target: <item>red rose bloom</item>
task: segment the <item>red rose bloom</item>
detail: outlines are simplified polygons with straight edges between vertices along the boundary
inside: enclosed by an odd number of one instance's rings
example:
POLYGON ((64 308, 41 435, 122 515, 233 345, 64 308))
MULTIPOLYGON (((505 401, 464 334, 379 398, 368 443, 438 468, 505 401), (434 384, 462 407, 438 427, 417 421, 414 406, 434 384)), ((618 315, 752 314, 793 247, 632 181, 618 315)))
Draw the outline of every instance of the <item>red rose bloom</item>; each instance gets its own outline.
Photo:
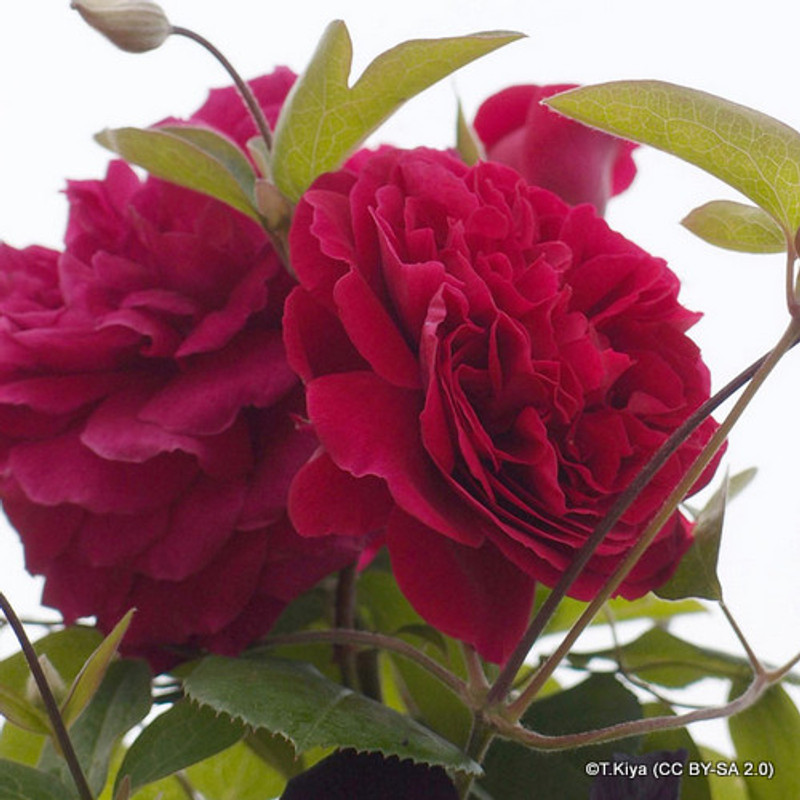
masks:
MULTIPOLYGON (((64 253, 33 247, 22 251, 0 246, 0 497, 24 544, 28 569, 45 577, 44 602, 61 610, 67 620, 93 615, 106 631, 132 606, 138 609, 124 644, 129 652, 145 654, 159 667, 170 659, 163 646, 234 652, 267 631, 288 601, 355 557, 352 547, 333 537, 330 548, 298 537, 285 514, 289 481, 317 446, 309 429, 298 429, 294 418, 304 410, 302 387, 288 365, 281 335, 282 306, 292 284, 261 228, 247 217, 210 198, 152 178, 142 182, 125 163, 112 162, 105 180, 68 183, 70 213, 64 253)), ((215 92, 194 119, 232 131, 240 142, 251 135, 240 119, 240 100, 233 89, 215 92)), ((252 84, 273 120, 290 83, 288 70, 252 84)))
MULTIPOLYGON (((307 384, 308 413, 323 447, 296 477, 290 492, 290 515, 302 535, 361 534, 383 526, 398 583, 422 616, 445 633, 473 643, 486 658, 503 662, 527 625, 535 580, 552 586, 621 491, 669 434, 709 395, 709 375, 696 347, 684 334, 698 317, 678 304, 678 281, 668 267, 610 229, 588 204, 571 208, 550 192, 530 185, 503 164, 480 163, 471 169, 444 152, 388 150, 360 162, 360 169, 321 176, 299 203, 290 235, 291 256, 301 284, 287 300, 284 334, 291 363, 307 384)), ((678 452, 607 537, 570 592, 577 598, 590 599, 619 563, 716 426, 710 420, 678 452)), ((677 512, 618 590, 626 598, 637 598, 669 577, 690 542, 690 525, 677 512)))
POLYGON ((525 85, 511 87, 489 98, 479 109, 473 127, 484 145, 488 159, 506 164, 514 168, 530 183, 553 191, 569 204, 590 203, 603 215, 608 198, 625 190, 633 180, 637 169, 630 154, 637 145, 592 129, 564 117, 544 106, 540 100, 575 87, 571 84, 545 86, 525 85))

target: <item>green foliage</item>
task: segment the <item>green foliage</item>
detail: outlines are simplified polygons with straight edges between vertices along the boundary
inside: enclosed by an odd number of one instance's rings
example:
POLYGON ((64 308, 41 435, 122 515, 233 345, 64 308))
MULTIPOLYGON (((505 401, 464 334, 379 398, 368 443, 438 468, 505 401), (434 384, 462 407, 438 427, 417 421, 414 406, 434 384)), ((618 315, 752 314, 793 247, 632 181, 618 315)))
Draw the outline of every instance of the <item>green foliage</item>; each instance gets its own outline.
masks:
POLYGON ((709 243, 725 249, 754 254, 782 252, 786 250, 786 238, 784 232, 771 216, 758 207, 727 200, 718 200, 709 202, 691 211, 681 222, 688 230, 709 243))
POLYGON ((467 165, 472 165, 485 158, 484 148, 476 133, 472 127, 467 121, 463 113, 463 109, 459 101, 457 112, 456 139, 456 148, 462 159, 467 165))
POLYGON ((185 680, 185 689, 189 698, 238 719, 255 728, 264 728, 289 739, 299 753, 313 747, 343 747, 380 752, 425 763, 443 766, 449 770, 477 773, 481 769, 453 745, 407 717, 327 679, 310 665, 267 657, 235 659, 212 656, 203 659, 185 680))
POLYGON ((206 129, 192 128, 186 125, 148 129, 139 129, 130 127, 103 130, 95 137, 99 143, 128 161, 142 167, 155 176, 208 195, 224 202, 260 222, 253 194, 256 175, 250 163, 236 145, 220 135, 206 129))
POLYGON ((0 759, 0 799, 5 800, 62 800, 70 796, 64 784, 54 777, 28 766, 0 759))
POLYGON ((568 661, 577 667, 590 667, 595 659, 616 661, 624 672, 638 676, 642 680, 672 688, 682 688, 706 677, 716 677, 726 679, 747 679, 753 670, 746 659, 708 648, 704 648, 685 641, 660 628, 652 628, 634 641, 616 648, 581 653, 573 652, 568 656, 568 661))
MULTIPOLYGON (((593 778, 587 776, 585 767, 588 762, 610 760, 614 753, 634 753, 639 751, 640 739, 633 737, 621 741, 582 748, 546 753, 523 748, 514 743, 498 739, 492 744, 485 762, 485 776, 479 783, 495 800, 529 800, 533 796, 563 800, 587 800, 593 778)), ((611 675, 593 675, 577 686, 535 702, 521 719, 527 729, 553 735, 574 733, 641 718, 642 711, 637 698, 611 675)))
MULTIPOLYGON (((757 703, 729 719, 728 724, 736 752, 736 763, 746 784, 750 800, 783 800, 800 797, 800 713, 782 686, 776 685, 767 690, 757 703), (772 774, 760 774, 761 768, 767 772, 772 765, 772 774)), ((738 696, 746 687, 745 682, 737 682, 731 689, 731 698, 738 696)))
MULTIPOLYGON (((138 661, 126 660, 112 664, 99 688, 84 711, 70 729, 70 737, 89 784, 95 796, 100 793, 106 782, 113 753, 122 736, 143 719, 151 708, 150 673, 146 663, 138 661)), ((65 785, 73 786, 65 763, 49 743, 45 748, 39 767, 43 770, 57 775, 65 785)))
MULTIPOLYGON (((721 775, 714 773, 708 775, 708 783, 711 793, 712 800, 751 800, 743 777, 729 774, 721 775)), ((718 752, 701 745, 700 750, 701 760, 718 764, 731 764, 730 760, 718 752)))
POLYGON ((352 57, 352 44, 345 23, 335 20, 326 29, 304 74, 298 79, 285 103, 274 132, 272 176, 278 188, 291 200, 296 201, 318 175, 336 168, 371 133, 406 101, 469 62, 519 38, 521 34, 506 32, 488 32, 459 37, 408 41, 385 52, 372 61, 354 84, 349 86, 352 57))
POLYGON ((785 232, 792 236, 800 224, 800 134, 785 124, 763 113, 701 91, 654 80, 612 82, 579 88, 547 99, 545 103, 559 112, 602 130, 659 148, 698 166, 737 189, 772 216, 785 232))
POLYGON ((141 732, 127 752, 118 772, 117 783, 125 776, 129 776, 133 792, 147 784, 169 776, 189 766, 223 751, 242 739, 245 733, 245 727, 227 716, 219 714, 209 707, 202 707, 185 700, 177 703, 160 715, 141 732))

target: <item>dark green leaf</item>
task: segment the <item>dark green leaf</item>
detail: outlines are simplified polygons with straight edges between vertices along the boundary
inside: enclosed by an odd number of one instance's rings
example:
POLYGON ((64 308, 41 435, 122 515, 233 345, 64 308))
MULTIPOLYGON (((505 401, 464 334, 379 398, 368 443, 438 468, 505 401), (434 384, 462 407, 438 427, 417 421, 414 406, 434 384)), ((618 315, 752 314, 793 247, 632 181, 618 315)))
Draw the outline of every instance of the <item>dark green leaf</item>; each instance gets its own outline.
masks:
POLYGON ((244 726, 225 715, 219 714, 209 707, 200 706, 185 700, 177 703, 167 711, 157 717, 141 732, 128 751, 118 772, 118 781, 128 775, 134 792, 144 785, 159 780, 228 748, 242 738, 246 732, 244 726))
POLYGON ((676 571, 667 583, 658 588, 656 592, 660 597, 672 600, 677 600, 689 597, 697 597, 713 600, 722 600, 722 587, 717 574, 717 564, 727 502, 728 480, 726 475, 720 491, 716 493, 697 517, 692 544, 681 560, 676 571))
POLYGON ((583 653, 571 652, 567 659, 575 666, 588 667, 595 658, 617 662, 623 670, 636 675, 646 681, 674 688, 684 687, 705 677, 736 678, 747 678, 752 670, 747 659, 692 644, 681 639, 660 628, 654 628, 622 647, 583 653))
POLYGON ((785 252, 787 244, 785 235, 780 227, 770 215, 758 207, 727 200, 720 200, 707 203, 691 211, 681 222, 683 226, 706 242, 725 249, 754 254, 785 252))
MULTIPOLYGON (((123 735, 145 717, 151 707, 150 686, 150 673, 146 664, 140 661, 124 660, 112 664, 99 688, 87 707, 71 728, 70 736, 92 791, 97 795, 105 785, 113 751, 123 735)), ((48 744, 42 758, 41 767, 56 774, 66 785, 69 773, 63 761, 48 744)))
POLYGON ((57 778, 28 766, 9 761, 0 760, 0 800, 63 800, 70 795, 67 789, 57 778))
MULTIPOLYGON (((638 749, 640 739, 634 738, 576 749, 545 753, 527 749, 514 742, 494 740, 484 764, 485 776, 480 782, 482 787, 498 800, 529 800, 536 797, 564 800, 586 800, 593 779, 587 776, 585 766, 589 761, 609 761, 614 753, 635 753, 638 749)), ((575 733, 640 718, 643 712, 635 696, 609 674, 592 676, 577 686, 550 696, 533 704, 521 720, 528 729, 552 735, 575 733)))
POLYGON ((406 101, 469 62, 521 37, 519 33, 489 32, 450 38, 408 41, 381 54, 366 69, 353 86, 349 86, 352 57, 352 45, 345 23, 335 20, 326 29, 307 69, 295 84, 283 107, 274 134, 272 173, 276 185, 289 199, 296 201, 318 175, 336 168, 371 133, 406 101))
MULTIPOLYGON (((736 753, 736 764, 741 775, 749 766, 752 774, 743 776, 751 800, 783 800, 800 797, 800 712, 782 686, 774 686, 767 690, 757 703, 729 719, 728 724, 736 753), (762 769, 769 773, 771 764, 771 774, 760 774, 762 769)), ((738 682, 732 687, 731 698, 735 698, 746 689, 745 682, 738 682)))
POLYGON ((240 161, 232 152, 236 147, 223 138, 209 131, 196 132, 187 127, 143 129, 128 127, 101 131, 96 137, 98 142, 130 162, 139 165, 155 176, 218 199, 258 221, 259 217, 255 207, 252 192, 255 176, 251 168, 249 182, 243 174, 240 161))
POLYGON ((765 114, 704 92, 659 81, 642 80, 614 82, 578 88, 547 99, 545 103, 560 112, 599 129, 664 150, 700 167, 734 187, 771 215, 792 236, 800 224, 800 134, 787 125, 765 114))
POLYGON ((186 693, 194 700, 239 719, 251 726, 265 729, 288 738, 300 753, 311 747, 337 747, 376 751, 425 763, 441 765, 447 769, 478 773, 481 769, 453 745, 405 716, 328 680, 310 665, 270 658, 246 659, 204 658, 185 680, 186 693))
POLYGON ((263 761, 270 767, 280 773, 284 778, 288 779, 302 770, 304 765, 302 756, 298 755, 291 744, 284 738, 262 729, 249 733, 245 739, 245 744, 263 761))
POLYGON ((215 800, 261 800, 279 796, 286 782, 283 776, 260 759, 242 741, 227 749, 186 769, 186 773, 194 788, 205 797, 215 800))

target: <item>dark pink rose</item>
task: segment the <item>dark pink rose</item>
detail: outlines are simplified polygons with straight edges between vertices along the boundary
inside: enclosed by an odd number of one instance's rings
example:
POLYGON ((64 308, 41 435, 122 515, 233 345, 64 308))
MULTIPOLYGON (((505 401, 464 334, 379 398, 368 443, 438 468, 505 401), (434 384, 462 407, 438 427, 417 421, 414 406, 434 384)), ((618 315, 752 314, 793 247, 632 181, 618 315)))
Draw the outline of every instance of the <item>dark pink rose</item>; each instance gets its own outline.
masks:
MULTIPOLYGON (((307 384, 308 413, 322 446, 296 477, 290 493, 290 515, 302 535, 362 534, 383 527, 398 583, 422 616, 445 633, 473 643, 486 658, 502 663, 528 623, 535 580, 553 586, 605 512, 661 443, 709 395, 709 374, 686 331, 699 317, 678 304, 678 279, 665 265, 610 229, 589 205, 570 207, 551 192, 528 184, 507 166, 485 161, 470 169, 446 153, 424 150, 386 150, 360 162, 359 172, 344 170, 320 177, 298 204, 290 236, 292 261, 301 285, 288 298, 283 332, 291 363, 307 384)), ((716 426, 710 420, 677 453, 609 535, 571 591, 576 598, 589 599, 621 561, 716 426)), ((668 579, 691 540, 690 523, 676 513, 620 588, 622 597, 636 598, 668 579)))
MULTIPOLYGON (((115 161, 104 180, 72 181, 67 188, 70 211, 64 251, 0 247, 0 497, 24 544, 28 569, 45 577, 44 602, 60 610, 67 620, 93 615, 106 631, 131 607, 139 609, 124 643, 128 652, 146 654, 157 667, 172 658, 171 652, 204 648, 231 654, 266 632, 289 601, 355 557, 353 546, 333 537, 330 548, 297 536, 285 512, 290 479, 317 446, 312 432, 296 421, 305 414, 302 386, 287 363, 281 332, 282 305, 293 284, 258 224, 215 200, 155 179, 141 180, 125 163, 115 161)), ((238 96, 232 90, 215 93, 197 116, 240 139, 250 136, 241 123, 238 96)), ((270 75, 255 82, 257 93, 272 89, 274 104, 289 90, 285 74, 279 73, 276 85, 270 75)), ((278 106, 266 106, 273 120, 278 106)))
POLYGON ((526 85, 510 87, 489 98, 479 109, 474 122, 474 128, 485 147, 487 158, 513 167, 530 183, 553 191, 569 204, 590 203, 603 215, 608 198, 625 190, 632 182, 637 170, 630 153, 637 145, 600 132, 566 118, 542 105, 541 100, 559 92, 574 88, 573 84, 544 86, 526 85))

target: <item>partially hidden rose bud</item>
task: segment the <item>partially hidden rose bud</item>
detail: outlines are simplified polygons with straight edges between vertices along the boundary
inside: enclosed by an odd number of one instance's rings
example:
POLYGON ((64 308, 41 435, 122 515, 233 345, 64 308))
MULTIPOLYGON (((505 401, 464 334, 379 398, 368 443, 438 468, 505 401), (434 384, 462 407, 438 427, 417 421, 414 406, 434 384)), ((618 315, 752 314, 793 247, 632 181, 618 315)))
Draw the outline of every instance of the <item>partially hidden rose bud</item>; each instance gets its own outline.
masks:
POLYGON ((78 11, 85 21, 125 52, 140 53, 158 48, 172 32, 172 26, 160 6, 149 0, 72 0, 71 7, 78 11))

